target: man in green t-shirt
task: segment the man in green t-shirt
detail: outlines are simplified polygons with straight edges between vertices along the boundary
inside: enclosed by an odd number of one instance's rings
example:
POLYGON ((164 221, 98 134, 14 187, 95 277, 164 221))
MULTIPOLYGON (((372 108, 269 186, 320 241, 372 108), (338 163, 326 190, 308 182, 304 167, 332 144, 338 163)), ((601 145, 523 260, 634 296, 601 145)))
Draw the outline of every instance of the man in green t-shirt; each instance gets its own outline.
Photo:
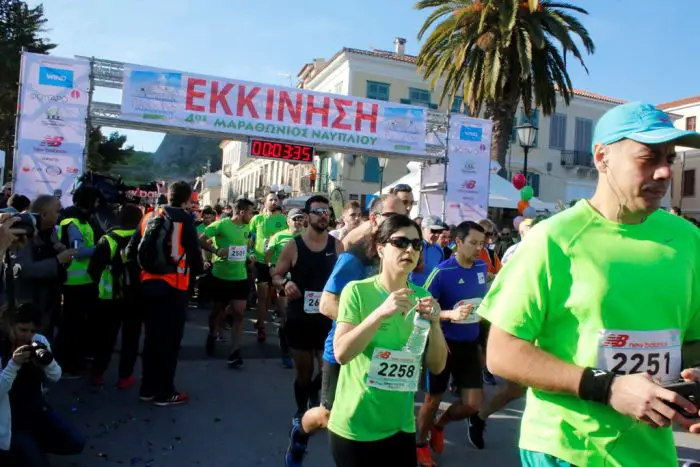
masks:
POLYGON ((669 401, 697 414, 696 406, 663 386, 681 379, 700 381, 700 371, 692 367, 700 364, 700 231, 689 223, 658 208, 670 184, 675 146, 700 148, 700 134, 676 129, 667 114, 650 105, 637 102, 616 106, 600 118, 592 140, 593 163, 600 175, 594 196, 533 227, 517 253, 500 272, 478 312, 492 323, 486 362, 494 374, 529 387, 520 438, 521 459, 524 466, 546 466, 629 467, 678 465, 671 420, 697 433, 700 427, 669 406, 669 401))
MULTIPOLYGON (((294 238, 298 236, 303 232, 306 215, 302 209, 294 208, 289 211, 287 215, 287 221, 288 229, 284 230, 273 235, 268 244, 265 254, 265 263, 274 268, 286 244, 294 238)), ((293 364, 285 336, 285 314, 287 303, 283 290, 279 290, 277 294, 277 299, 276 304, 280 319, 281 325, 278 329, 278 335, 280 342, 280 346, 282 353, 282 365, 286 368, 292 368, 293 364)))
POLYGON ((250 236, 248 225, 252 216, 253 203, 245 198, 235 202, 232 218, 225 217, 207 226, 201 237, 204 248, 215 254, 212 270, 213 275, 211 289, 214 303, 209 322, 209 333, 206 343, 206 351, 209 356, 214 354, 216 341, 223 324, 223 320, 226 312, 233 313, 234 319, 231 336, 231 353, 228 359, 229 366, 238 367, 243 364, 239 347, 243 332, 244 316, 249 291, 247 265, 250 236))
POLYGON ((277 195, 270 192, 266 197, 263 212, 253 217, 249 225, 255 258, 255 266, 257 286, 257 330, 259 342, 264 342, 266 338, 265 323, 270 302, 270 287, 272 283, 270 272, 270 267, 265 260, 265 253, 268 244, 273 235, 283 230, 287 227, 286 217, 282 212, 277 195))

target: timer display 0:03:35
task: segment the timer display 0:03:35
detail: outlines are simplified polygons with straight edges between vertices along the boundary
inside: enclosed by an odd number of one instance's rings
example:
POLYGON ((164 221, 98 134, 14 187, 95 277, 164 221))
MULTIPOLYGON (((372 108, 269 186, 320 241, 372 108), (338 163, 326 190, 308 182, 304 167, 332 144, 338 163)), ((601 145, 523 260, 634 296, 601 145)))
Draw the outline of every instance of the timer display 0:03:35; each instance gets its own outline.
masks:
POLYGON ((273 142, 258 140, 251 140, 251 155, 254 156, 302 162, 312 162, 313 158, 313 147, 294 144, 273 142))

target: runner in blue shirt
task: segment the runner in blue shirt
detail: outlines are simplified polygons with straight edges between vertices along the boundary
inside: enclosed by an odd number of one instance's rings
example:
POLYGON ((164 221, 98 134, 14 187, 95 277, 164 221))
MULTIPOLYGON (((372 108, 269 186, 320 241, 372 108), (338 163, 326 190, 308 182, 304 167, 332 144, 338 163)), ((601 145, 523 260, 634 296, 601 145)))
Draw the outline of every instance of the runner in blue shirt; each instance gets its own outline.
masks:
MULTIPOLYGON (((427 372, 426 397, 418 416, 418 461, 421 466, 435 466, 427 441, 430 432, 430 447, 440 455, 444 447, 444 428, 447 423, 467 418, 477 412, 483 398, 481 357, 478 341, 480 327, 479 318, 475 311, 487 291, 487 266, 479 257, 485 241, 484 229, 474 222, 465 221, 454 230, 457 247, 454 256, 439 264, 428 277, 425 286, 439 303, 442 310, 441 314, 443 332, 449 348, 447 363, 444 371, 437 375, 427 372), (439 407, 443 394, 449 386, 450 376, 460 392, 460 399, 453 403, 437 420, 433 421, 439 407)), ((483 448, 483 437, 481 442, 472 443, 479 449, 483 448)))

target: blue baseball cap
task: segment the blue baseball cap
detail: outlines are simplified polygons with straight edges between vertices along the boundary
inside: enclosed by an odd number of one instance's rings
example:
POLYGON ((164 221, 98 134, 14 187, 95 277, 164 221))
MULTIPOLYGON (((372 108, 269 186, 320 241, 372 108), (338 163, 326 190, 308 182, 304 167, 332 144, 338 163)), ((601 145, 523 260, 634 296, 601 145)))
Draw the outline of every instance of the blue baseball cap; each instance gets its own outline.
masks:
POLYGON ((592 152, 595 144, 611 144, 625 139, 629 139, 644 144, 658 144, 673 142, 680 146, 695 148, 700 148, 700 133, 693 131, 679 129, 674 126, 670 116, 653 105, 640 102, 631 102, 614 107, 605 113, 596 124, 592 142, 592 152))

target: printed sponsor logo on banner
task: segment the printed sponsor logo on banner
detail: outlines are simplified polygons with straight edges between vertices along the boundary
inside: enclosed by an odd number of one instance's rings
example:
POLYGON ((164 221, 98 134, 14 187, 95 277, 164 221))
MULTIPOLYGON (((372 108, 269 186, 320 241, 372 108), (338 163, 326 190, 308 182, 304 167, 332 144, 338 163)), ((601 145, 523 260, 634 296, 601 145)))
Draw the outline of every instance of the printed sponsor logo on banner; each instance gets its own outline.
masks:
POLYGON ((460 129, 460 140, 465 141, 472 141, 476 142, 482 140, 483 130, 482 128, 462 125, 460 129))
POLYGON ((67 103, 69 100, 67 96, 48 94, 44 94, 37 91, 32 90, 30 93, 30 98, 39 101, 43 103, 67 103))
POLYGON ((470 159, 467 159, 464 164, 462 168, 462 172, 466 174, 469 174, 476 173, 476 169, 474 161, 470 159))
POLYGON ((58 162, 59 160, 57 157, 41 156, 40 155, 39 160, 46 162, 58 162))
POLYGON ((54 165, 50 165, 45 168, 45 172, 50 175, 57 176, 61 175, 62 171, 60 167, 54 165))
POLYGON ((65 170, 67 174, 75 174, 79 173, 79 168, 74 166, 67 166, 65 170))
POLYGON ((477 185, 477 181, 475 180, 465 180, 462 185, 462 189, 467 190, 473 190, 475 189, 477 185))
POLYGON ((74 75, 73 71, 68 69, 45 66, 41 66, 39 69, 39 84, 49 86, 68 88, 73 88, 74 80, 74 75))
POLYGON ((63 144, 64 137, 60 136, 51 136, 47 135, 40 144, 42 146, 55 147, 59 147, 63 144))

